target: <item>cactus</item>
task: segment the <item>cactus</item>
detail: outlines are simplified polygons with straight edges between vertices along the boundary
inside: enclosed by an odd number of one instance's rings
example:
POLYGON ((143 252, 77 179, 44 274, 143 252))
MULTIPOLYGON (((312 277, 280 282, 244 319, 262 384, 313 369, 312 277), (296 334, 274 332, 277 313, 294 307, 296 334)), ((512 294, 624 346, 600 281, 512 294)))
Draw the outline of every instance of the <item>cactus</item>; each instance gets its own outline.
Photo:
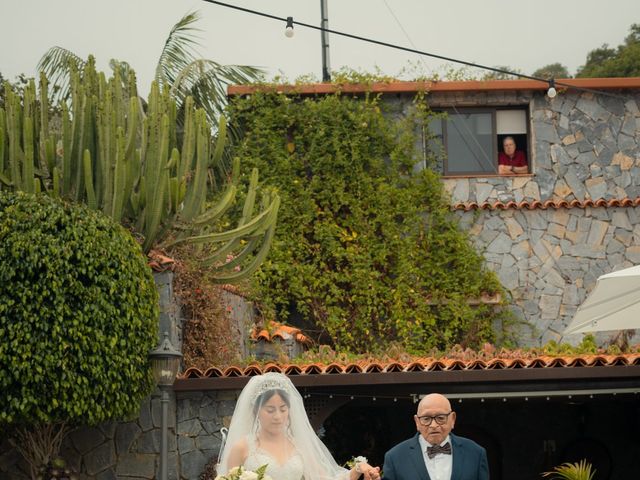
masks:
POLYGON ((109 79, 96 71, 94 59, 90 56, 80 71, 72 67, 69 104, 61 103, 59 113, 62 128, 57 133, 51 133, 47 78, 41 73, 38 93, 32 79, 21 98, 15 94, 7 82, 4 87, 6 94, 5 110, 0 109, 0 188, 46 193, 84 203, 128 225, 133 225, 144 237, 143 249, 147 252, 156 245, 169 246, 185 242, 209 245, 207 263, 221 265, 222 270, 232 268, 234 272, 221 274, 224 281, 236 280, 252 272, 265 256, 273 236, 279 202, 277 195, 264 194, 259 208, 254 208, 257 186, 257 171, 253 175, 242 214, 234 229, 219 232, 216 227, 235 201, 240 166, 235 162, 230 182, 219 196, 213 189, 210 170, 221 162, 227 138, 226 122, 221 118, 215 143, 205 111, 195 108, 192 99, 185 100, 183 129, 178 131, 176 102, 171 98, 169 89, 152 84, 145 112, 138 97, 134 72, 129 69, 126 81, 117 66, 109 79), (235 256, 232 262, 224 263, 228 254, 235 256))

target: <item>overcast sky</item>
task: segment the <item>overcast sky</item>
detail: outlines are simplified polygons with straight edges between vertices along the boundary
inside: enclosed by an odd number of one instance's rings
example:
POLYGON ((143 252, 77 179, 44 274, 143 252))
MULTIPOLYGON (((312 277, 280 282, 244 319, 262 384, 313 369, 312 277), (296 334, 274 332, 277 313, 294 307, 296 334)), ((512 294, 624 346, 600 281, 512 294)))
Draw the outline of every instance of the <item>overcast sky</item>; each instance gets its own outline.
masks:
MULTIPOLYGON (((106 70, 110 58, 128 61, 137 72, 141 91, 147 90, 165 39, 173 25, 187 12, 198 10, 201 14, 201 56, 225 64, 241 64, 265 67, 270 78, 279 73, 292 80, 301 75, 312 74, 321 79, 320 32, 297 26, 294 38, 284 37, 284 23, 202 1, 188 0, 0 0, 0 72, 10 80, 21 72, 33 77, 39 58, 53 45, 63 46, 84 58, 90 53, 96 56, 99 68, 106 70)), ((509 0, 328 0, 329 28, 335 30, 489 66, 507 65, 530 75, 537 67, 560 61, 573 74, 584 62, 589 51, 606 43, 614 47, 622 43, 632 23, 640 23, 640 0, 509 0)), ((414 72, 426 74, 442 71, 442 61, 330 34, 330 66, 334 71, 344 66, 372 72, 376 66, 386 75, 396 75, 409 64, 414 72)), ((316 25, 320 24, 320 0, 227 0, 232 4, 282 17, 292 16, 295 21, 316 25)))

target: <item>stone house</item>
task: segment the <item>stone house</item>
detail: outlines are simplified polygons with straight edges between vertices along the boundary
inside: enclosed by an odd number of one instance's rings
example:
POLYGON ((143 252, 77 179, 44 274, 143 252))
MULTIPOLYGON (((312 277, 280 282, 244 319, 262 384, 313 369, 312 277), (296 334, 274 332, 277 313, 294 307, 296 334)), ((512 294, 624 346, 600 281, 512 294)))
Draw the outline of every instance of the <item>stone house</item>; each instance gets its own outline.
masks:
MULTIPOLYGON (((368 91, 380 94, 396 116, 410 111, 415 93, 425 91, 430 109, 448 114, 430 125, 431 132, 439 138, 436 148, 444 148, 447 158, 436 166, 451 197, 451 207, 459 215, 461 224, 471 233, 477 247, 483 253, 489 268, 496 272, 503 285, 511 293, 513 313, 522 321, 517 336, 521 344, 535 346, 551 340, 578 341, 580 337, 562 338, 562 333, 600 275, 640 263, 640 95, 640 78, 558 79, 559 93, 553 98, 547 96, 548 83, 530 80, 435 82, 404 82, 377 84, 367 86, 319 84, 282 88, 283 93, 293 90, 302 95, 320 95, 340 91, 351 94, 368 91), (498 153, 506 136, 511 136, 528 158, 528 174, 498 175, 498 153)), ((251 94, 253 87, 240 86, 230 88, 229 95, 251 94)), ((418 140, 422 149, 435 148, 430 142, 418 140)))
MULTIPOLYGON (((340 89, 349 93, 378 92, 399 115, 410 110, 415 92, 427 90, 430 107, 448 114, 433 130, 447 151, 447 160, 438 165, 454 211, 513 298, 512 307, 522 322, 519 337, 523 344, 534 345, 561 339, 563 330, 600 275, 640 262, 640 78, 620 79, 573 79, 560 82, 572 85, 552 99, 546 96, 547 84, 526 80, 474 82, 389 83, 364 86, 319 84, 294 87, 301 94, 322 95, 340 89), (528 174, 498 175, 497 157, 503 138, 508 135, 528 154, 528 174)), ((411 418, 418 396, 436 390, 452 397, 459 419, 456 429, 487 447, 493 479, 541 478, 539 473, 580 454, 595 463, 603 480, 638 478, 640 359, 637 353, 613 356, 527 357, 517 352, 482 352, 471 358, 419 359, 405 362, 352 364, 237 366, 222 370, 212 366, 204 372, 188 368, 178 377, 169 407, 169 479, 198 480, 208 462, 214 461, 221 446, 220 428, 229 422, 238 393, 249 377, 267 371, 283 371, 305 392, 308 414, 337 457, 367 453, 378 464, 386 447, 412 433, 411 418), (512 447, 516 437, 520 443, 516 452, 512 447), (344 431, 368 433, 357 437, 344 431)), ((150 480, 157 477, 160 447, 160 400, 154 395, 142 404, 138 419, 73 432, 62 449, 86 480, 150 480)), ((174 344, 180 342, 180 317, 172 298, 170 278, 158 281, 163 300, 162 330, 171 331, 174 344)), ((0 480, 21 479, 25 469, 17 454, 0 439, 0 480)), ((253 87, 231 87, 230 95, 250 94, 253 87)))

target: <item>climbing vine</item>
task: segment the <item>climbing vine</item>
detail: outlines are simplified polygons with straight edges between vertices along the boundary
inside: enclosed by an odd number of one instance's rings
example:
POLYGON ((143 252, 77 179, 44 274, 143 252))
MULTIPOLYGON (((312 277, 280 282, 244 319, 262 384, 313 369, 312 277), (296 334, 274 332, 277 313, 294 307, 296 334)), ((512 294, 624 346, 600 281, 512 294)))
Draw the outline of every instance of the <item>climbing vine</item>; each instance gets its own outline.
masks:
POLYGON ((382 350, 392 342, 400 342, 408 352, 419 353, 456 344, 477 346, 492 339, 491 321, 498 314, 494 306, 472 306, 468 300, 502 290, 494 274, 484 268, 482 259, 452 216, 439 176, 428 168, 419 170, 414 167, 421 160, 432 166, 438 159, 430 153, 424 159, 417 134, 433 115, 420 94, 401 116, 388 111, 378 96, 368 95, 358 98, 341 94, 307 97, 264 92, 234 100, 230 109, 231 118, 243 126, 245 134, 235 151, 245 169, 258 168, 267 183, 278 186, 283 206, 272 250, 255 279, 258 295, 280 321, 288 320, 320 335, 325 333, 339 350, 357 352, 382 350))

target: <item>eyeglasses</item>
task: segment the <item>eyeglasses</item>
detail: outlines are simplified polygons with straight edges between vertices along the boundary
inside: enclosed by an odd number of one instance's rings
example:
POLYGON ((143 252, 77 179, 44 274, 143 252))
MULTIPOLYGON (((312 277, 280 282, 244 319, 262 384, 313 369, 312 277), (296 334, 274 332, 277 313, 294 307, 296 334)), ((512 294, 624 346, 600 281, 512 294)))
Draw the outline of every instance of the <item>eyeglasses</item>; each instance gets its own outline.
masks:
POLYGON ((421 425, 426 426, 430 426, 433 420, 439 425, 444 425, 447 421, 449 416, 452 412, 452 411, 446 414, 440 414, 433 416, 421 416, 417 417, 421 425))

